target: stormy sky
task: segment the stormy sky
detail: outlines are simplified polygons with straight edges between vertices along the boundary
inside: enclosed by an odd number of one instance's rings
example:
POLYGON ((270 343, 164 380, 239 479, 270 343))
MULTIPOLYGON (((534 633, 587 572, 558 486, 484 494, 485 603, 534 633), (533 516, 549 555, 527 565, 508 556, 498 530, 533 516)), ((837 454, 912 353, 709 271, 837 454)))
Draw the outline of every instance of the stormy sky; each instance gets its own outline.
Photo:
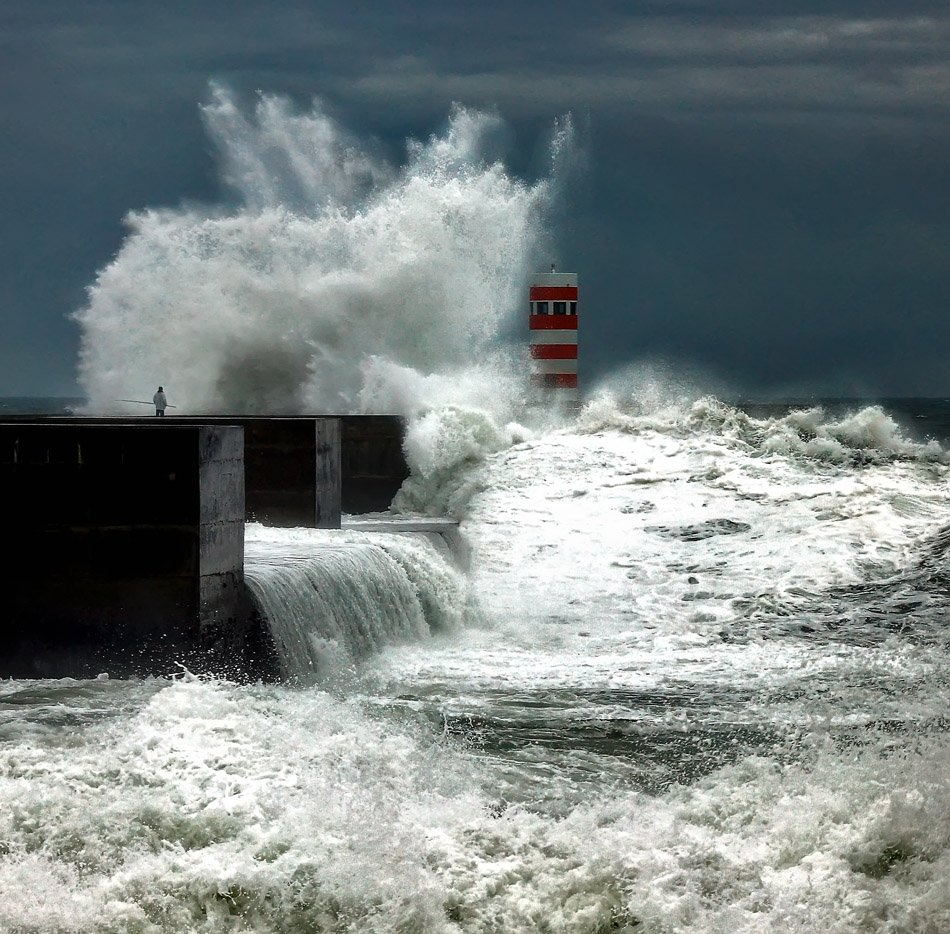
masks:
POLYGON ((289 95, 304 107, 316 95, 344 126, 397 158, 406 137, 424 138, 444 125, 452 101, 497 110, 509 125, 506 162, 526 178, 543 172, 543 143, 557 115, 572 112, 584 150, 555 217, 556 262, 581 274, 582 378, 589 383, 613 368, 637 362, 689 374, 740 396, 950 396, 950 14, 945 3, 733 0, 655 0, 651 2, 338 2, 198 0, 6 0, 0 7, 0 394, 74 394, 79 331, 67 316, 84 302, 84 290, 120 247, 128 209, 225 199, 199 109, 214 79, 247 96, 258 90, 289 95))

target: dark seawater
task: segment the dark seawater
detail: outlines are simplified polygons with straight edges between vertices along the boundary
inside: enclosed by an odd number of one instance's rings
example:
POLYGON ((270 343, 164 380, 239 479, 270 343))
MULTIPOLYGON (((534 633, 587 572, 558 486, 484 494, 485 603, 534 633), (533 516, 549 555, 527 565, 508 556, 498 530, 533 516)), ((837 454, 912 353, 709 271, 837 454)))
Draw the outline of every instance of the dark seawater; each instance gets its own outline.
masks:
POLYGON ((85 401, 80 397, 5 396, 4 396, 0 400, 0 420, 6 416, 39 415, 50 415, 55 416, 72 415, 85 401))

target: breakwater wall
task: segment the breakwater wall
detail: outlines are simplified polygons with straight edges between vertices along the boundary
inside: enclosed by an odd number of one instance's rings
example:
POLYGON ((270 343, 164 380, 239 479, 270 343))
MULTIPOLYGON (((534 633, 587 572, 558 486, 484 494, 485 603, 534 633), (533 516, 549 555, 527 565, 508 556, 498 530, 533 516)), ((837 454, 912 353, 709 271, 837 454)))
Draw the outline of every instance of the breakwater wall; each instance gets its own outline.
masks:
POLYGON ((234 425, 244 427, 246 519, 280 527, 311 526, 338 529, 342 512, 353 515, 386 510, 409 472, 402 449, 405 424, 401 417, 388 415, 298 416, 280 417, 239 415, 231 416, 166 416, 160 421, 154 417, 16 416, 0 419, 0 427, 24 425, 115 426, 160 427, 206 425, 234 425))
POLYGON ((24 417, 0 421, 0 513, 5 517, 13 556, 0 566, 5 618, 0 627, 0 677, 91 677, 106 670, 113 676, 174 673, 182 666, 236 678, 275 677, 276 664, 265 624, 255 612, 244 586, 244 523, 249 519, 276 526, 340 527, 343 512, 385 510, 408 471, 401 453, 402 421, 392 417, 265 418, 246 416, 151 418, 24 417))

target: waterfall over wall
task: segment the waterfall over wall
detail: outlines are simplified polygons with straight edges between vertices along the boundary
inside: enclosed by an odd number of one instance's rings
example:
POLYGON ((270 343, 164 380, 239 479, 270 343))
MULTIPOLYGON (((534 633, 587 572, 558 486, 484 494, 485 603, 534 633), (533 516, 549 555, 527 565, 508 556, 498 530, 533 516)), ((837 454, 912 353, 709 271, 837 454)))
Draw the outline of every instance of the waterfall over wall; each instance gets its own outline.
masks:
POLYGON ((308 684, 327 678, 389 644, 426 638, 433 633, 459 629, 473 608, 466 581, 423 533, 394 535, 305 529, 273 529, 251 524, 247 531, 245 575, 248 589, 270 627, 285 680, 308 684))

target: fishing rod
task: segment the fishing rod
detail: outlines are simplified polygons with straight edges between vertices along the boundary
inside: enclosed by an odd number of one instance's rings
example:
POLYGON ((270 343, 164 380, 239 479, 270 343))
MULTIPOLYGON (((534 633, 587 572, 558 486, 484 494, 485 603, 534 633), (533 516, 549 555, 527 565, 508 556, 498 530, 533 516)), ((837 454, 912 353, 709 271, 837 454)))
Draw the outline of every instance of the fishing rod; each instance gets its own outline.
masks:
MULTIPOLYGON (((127 403, 142 404, 153 406, 155 404, 152 402, 141 400, 135 400, 121 399, 119 400, 114 400, 117 402, 127 403)), ((170 408, 174 408, 177 406, 166 404, 166 407, 170 408)))

